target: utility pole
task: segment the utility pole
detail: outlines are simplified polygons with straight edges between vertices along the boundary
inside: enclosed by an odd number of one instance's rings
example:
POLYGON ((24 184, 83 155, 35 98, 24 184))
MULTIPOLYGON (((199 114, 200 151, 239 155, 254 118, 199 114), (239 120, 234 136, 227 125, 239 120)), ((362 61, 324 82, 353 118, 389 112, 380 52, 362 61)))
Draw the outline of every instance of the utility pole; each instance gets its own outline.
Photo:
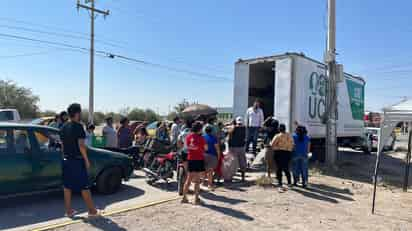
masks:
POLYGON ((327 164, 334 166, 337 161, 337 152, 338 154, 337 144, 337 88, 336 47, 336 4, 335 0, 328 0, 328 35, 327 50, 325 59, 327 66, 327 71, 328 79, 326 99, 327 107, 326 142, 326 160, 327 164))
POLYGON ((94 106, 94 55, 95 51, 94 46, 94 29, 95 13, 100 14, 101 14, 105 17, 109 14, 109 10, 105 11, 101 10, 95 8, 95 0, 85 0, 85 4, 91 3, 91 6, 82 4, 81 5, 80 0, 78 0, 77 3, 77 10, 79 11, 80 8, 86 9, 86 10, 90 11, 91 25, 90 51, 90 62, 89 83, 89 109, 88 107, 89 113, 88 122, 92 124, 93 124, 94 106))

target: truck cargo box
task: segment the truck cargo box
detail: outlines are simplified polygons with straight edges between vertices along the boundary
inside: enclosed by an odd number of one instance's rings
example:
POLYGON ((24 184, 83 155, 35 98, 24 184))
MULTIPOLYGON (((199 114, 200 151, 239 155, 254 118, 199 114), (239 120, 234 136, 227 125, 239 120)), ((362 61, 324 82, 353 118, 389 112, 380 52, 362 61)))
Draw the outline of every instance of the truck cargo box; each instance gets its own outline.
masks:
MULTIPOLYGON (((326 127, 322 120, 324 115, 326 104, 326 88, 327 80, 325 64, 297 53, 285 53, 287 54, 243 60, 236 61, 235 68, 234 99, 234 116, 244 116, 247 108, 251 106, 257 98, 262 102, 265 118, 269 116, 275 116, 281 123, 285 123, 289 131, 293 131, 295 122, 307 126, 311 138, 325 138, 326 127)), ((365 82, 362 78, 345 73, 343 82, 338 83, 338 120, 337 125, 338 137, 343 138, 363 137, 364 127, 363 117, 364 115, 364 90, 365 82)))

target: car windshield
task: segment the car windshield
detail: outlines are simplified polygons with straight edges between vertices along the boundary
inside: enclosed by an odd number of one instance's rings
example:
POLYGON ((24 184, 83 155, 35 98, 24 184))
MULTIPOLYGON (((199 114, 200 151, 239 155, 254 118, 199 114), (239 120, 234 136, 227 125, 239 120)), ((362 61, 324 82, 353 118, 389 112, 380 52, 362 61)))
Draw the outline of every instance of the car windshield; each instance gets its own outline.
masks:
POLYGON ((156 129, 157 127, 157 123, 159 122, 154 122, 150 124, 147 126, 147 129, 156 129))
POLYGON ((378 130, 372 129, 367 130, 368 133, 373 135, 377 135, 378 134, 378 130))
POLYGON ((42 123, 44 121, 40 118, 36 119, 35 119, 30 123, 35 124, 37 125, 42 123))
POLYGON ((0 121, 8 121, 13 120, 13 112, 11 111, 1 111, 0 114, 0 121))

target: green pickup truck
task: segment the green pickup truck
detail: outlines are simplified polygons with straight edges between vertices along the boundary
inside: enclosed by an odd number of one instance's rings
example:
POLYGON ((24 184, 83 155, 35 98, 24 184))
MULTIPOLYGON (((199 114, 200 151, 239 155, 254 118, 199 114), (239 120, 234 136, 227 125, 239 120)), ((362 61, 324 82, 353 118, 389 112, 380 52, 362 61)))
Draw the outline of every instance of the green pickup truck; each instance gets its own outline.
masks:
MULTIPOLYGON (((41 192, 62 189, 62 154, 58 130, 48 127, 28 124, 6 123, 0 123, 0 198, 41 192)), ((119 188, 123 180, 128 180, 133 171, 131 160, 127 155, 89 147, 87 151, 91 164, 89 171, 90 181, 99 193, 110 194, 116 192, 119 188)))

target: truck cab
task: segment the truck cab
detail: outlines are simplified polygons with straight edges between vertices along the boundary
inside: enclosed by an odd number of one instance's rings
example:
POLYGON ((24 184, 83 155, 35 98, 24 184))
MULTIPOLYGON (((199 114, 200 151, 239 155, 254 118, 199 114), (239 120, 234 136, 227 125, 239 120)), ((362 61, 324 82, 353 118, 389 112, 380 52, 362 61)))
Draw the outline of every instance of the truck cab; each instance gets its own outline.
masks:
POLYGON ((13 109, 0 109, 0 122, 19 122, 21 119, 20 115, 18 111, 19 110, 13 109))

